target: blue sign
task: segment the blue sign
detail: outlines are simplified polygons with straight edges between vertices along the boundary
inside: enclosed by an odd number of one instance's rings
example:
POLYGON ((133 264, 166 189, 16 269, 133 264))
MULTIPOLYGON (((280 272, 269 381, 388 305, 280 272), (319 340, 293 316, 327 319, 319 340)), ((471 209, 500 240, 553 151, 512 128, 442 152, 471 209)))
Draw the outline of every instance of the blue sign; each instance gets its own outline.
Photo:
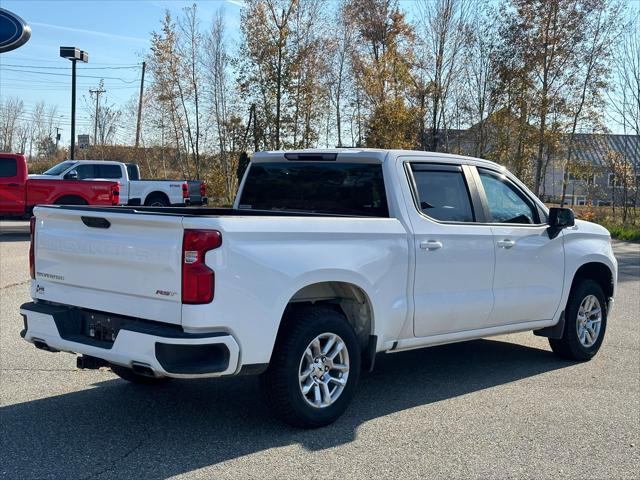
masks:
POLYGON ((22 18, 5 9, 0 8, 0 53, 11 51, 21 46, 28 41, 31 35, 31 29, 22 18))

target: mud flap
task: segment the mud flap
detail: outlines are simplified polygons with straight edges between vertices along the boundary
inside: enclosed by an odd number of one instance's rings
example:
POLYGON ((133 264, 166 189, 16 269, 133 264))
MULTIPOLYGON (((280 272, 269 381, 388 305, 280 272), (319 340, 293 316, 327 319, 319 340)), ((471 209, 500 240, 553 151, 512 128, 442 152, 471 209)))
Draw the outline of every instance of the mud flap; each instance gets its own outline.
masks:
POLYGON ((366 348, 362 353, 362 370, 370 372, 373 371, 375 361, 377 346, 377 335, 370 335, 368 343, 366 348))
POLYGON ((553 326, 543 328, 538 330, 534 330, 534 335, 544 337, 555 339, 560 339, 563 337, 565 321, 565 312, 563 311, 557 324, 553 326))

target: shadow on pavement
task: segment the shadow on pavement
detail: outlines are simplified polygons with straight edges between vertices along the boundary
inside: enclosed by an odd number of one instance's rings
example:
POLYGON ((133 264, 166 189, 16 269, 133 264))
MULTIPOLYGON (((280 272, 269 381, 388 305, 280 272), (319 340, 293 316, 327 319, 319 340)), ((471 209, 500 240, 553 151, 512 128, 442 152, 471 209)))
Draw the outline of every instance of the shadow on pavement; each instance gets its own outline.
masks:
POLYGON ((8 233, 0 232, 0 243, 11 242, 22 242, 29 241, 30 237, 29 233, 8 233))
POLYGON ((363 375, 353 403, 342 418, 331 426, 315 431, 295 430, 272 419, 261 400, 256 379, 251 377, 169 382, 165 386, 149 387, 131 385, 119 379, 101 382, 86 390, 0 408, 1 439, 0 472, 11 477, 24 478, 83 478, 100 474, 107 476, 137 476, 141 478, 165 478, 275 447, 298 444, 311 451, 326 449, 353 441, 360 425, 372 419, 515 381, 572 365, 558 359, 549 351, 493 340, 480 340, 471 342, 379 356, 375 372, 363 375))

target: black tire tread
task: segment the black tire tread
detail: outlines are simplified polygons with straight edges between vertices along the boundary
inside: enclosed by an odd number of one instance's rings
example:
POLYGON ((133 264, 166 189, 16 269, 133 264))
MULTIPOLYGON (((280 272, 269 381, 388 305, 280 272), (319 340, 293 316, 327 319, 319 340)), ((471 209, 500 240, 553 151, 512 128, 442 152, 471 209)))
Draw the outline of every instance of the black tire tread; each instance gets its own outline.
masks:
POLYGON ((607 319, 607 314, 606 299, 602 289, 598 283, 591 279, 585 278, 578 278, 572 288, 565 311, 565 324, 562 338, 558 339, 549 338, 549 343, 552 350, 556 355, 562 358, 575 361, 588 361, 597 353, 603 341, 606 329, 607 319), (602 310, 602 322, 599 337, 593 347, 587 348, 581 345, 577 337, 575 324, 576 320, 577 311, 582 300, 587 294, 595 294, 598 298, 600 302, 602 310))
MULTIPOLYGON (((260 385, 267 403, 276 417, 292 426, 304 428, 318 428, 333 422, 335 418, 328 421, 324 419, 313 419, 301 415, 295 408, 288 395, 288 386, 286 382, 286 372, 287 364, 291 361, 289 352, 294 351, 300 338, 304 336, 309 329, 327 322, 328 318, 338 320, 348 327, 352 334, 357 349, 357 340, 354 332, 344 316, 331 307, 325 306, 299 307, 288 313, 285 319, 284 332, 276 341, 269 368, 260 377, 260 385)), ((358 381, 360 362, 360 354, 359 350, 355 352, 349 352, 351 366, 349 374, 349 382, 353 382, 350 392, 344 391, 339 401, 350 401, 344 394, 353 394, 353 388, 358 381)))
POLYGON ((151 193, 145 200, 144 205, 147 206, 151 206, 154 202, 155 201, 159 201, 163 203, 163 206, 171 206, 170 202, 165 195, 166 194, 156 193, 151 193))

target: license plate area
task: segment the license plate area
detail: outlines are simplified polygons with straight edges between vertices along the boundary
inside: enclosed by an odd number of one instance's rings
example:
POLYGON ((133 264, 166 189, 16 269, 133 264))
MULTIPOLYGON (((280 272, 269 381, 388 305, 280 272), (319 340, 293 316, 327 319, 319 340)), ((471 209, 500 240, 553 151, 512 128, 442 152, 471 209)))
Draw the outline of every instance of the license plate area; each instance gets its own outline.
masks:
POLYGON ((107 349, 111 349, 117 339, 120 330, 127 330, 145 334, 166 337, 181 337, 184 333, 181 326, 137 318, 121 316, 112 313, 81 309, 76 307, 59 305, 55 307, 49 307, 48 303, 42 302, 42 308, 56 310, 48 314, 52 316, 57 328, 58 332, 63 339, 107 349))
POLYGON ((92 312, 82 312, 82 333, 85 337, 102 342, 112 343, 116 340, 118 333, 122 327, 124 322, 122 318, 117 317, 107 314, 92 312))

